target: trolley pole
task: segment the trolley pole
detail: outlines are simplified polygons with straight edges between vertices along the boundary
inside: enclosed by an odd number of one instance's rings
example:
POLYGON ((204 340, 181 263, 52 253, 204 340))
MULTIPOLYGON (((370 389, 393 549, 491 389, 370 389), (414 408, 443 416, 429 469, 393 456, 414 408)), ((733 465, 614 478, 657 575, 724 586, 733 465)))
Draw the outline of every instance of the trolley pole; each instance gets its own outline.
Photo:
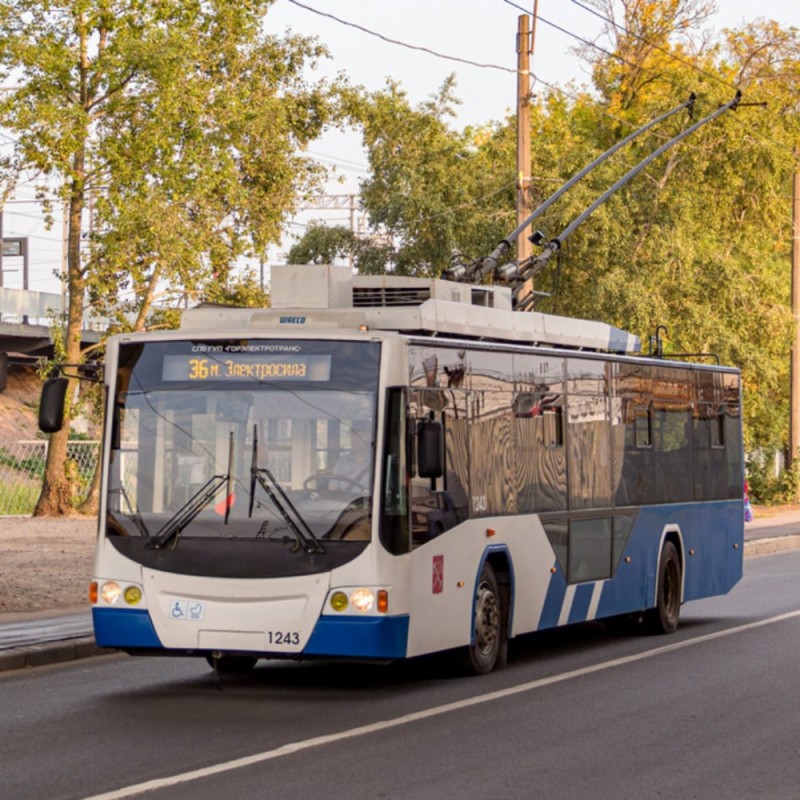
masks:
POLYGON ((791 466, 798 454, 800 446, 800 173, 795 173, 793 181, 793 202, 792 275, 791 292, 792 310, 794 323, 793 340, 791 356, 790 411, 788 466, 791 466))

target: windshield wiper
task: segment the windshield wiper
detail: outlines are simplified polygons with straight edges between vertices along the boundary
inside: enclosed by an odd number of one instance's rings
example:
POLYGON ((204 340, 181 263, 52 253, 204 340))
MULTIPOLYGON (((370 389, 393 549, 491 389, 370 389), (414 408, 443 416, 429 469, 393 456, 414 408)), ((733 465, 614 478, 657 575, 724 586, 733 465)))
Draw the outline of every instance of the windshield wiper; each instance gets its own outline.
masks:
POLYGON ((146 546, 153 549, 163 549, 171 540, 179 535, 214 499, 221 488, 226 486, 225 513, 225 525, 228 521, 231 503, 230 499, 232 478, 233 450, 233 431, 229 439, 229 454, 227 474, 213 476, 188 500, 158 532, 153 539, 148 542, 146 546))
POLYGON ((324 548, 274 476, 268 468, 258 466, 258 448, 257 425, 254 425, 250 491, 249 516, 252 517, 256 482, 263 488, 287 525, 295 535, 299 546, 309 553, 325 553, 324 548), (290 509, 294 517, 290 514, 290 509))
MULTIPOLYGON (((117 492, 125 500, 130 512, 130 518, 142 537, 147 538, 151 535, 145 526, 141 518, 140 512, 138 510, 132 503, 130 498, 124 487, 120 486, 119 488, 110 492, 110 493, 117 492)), ((122 513, 121 508, 119 513, 122 513)))
POLYGON ((211 478, 190 498, 157 533, 155 537, 148 542, 146 546, 153 549, 162 549, 187 526, 211 503, 221 488, 228 483, 228 475, 216 475, 211 478))

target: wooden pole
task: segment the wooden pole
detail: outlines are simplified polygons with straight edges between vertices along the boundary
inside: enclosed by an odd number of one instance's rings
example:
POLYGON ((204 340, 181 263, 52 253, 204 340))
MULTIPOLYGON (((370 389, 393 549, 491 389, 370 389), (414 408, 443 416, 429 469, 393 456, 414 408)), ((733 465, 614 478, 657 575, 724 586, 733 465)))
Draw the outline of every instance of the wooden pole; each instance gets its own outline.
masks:
POLYGON ((790 411, 788 467, 797 456, 800 445, 800 173, 795 173, 793 183, 793 227, 792 250, 792 277, 791 294, 792 310, 794 322, 793 341, 791 356, 790 411))
MULTIPOLYGON (((517 50, 518 59, 517 102, 517 225, 521 224, 532 212, 529 190, 531 167, 530 116, 530 59, 533 48, 529 14, 525 14, 518 17, 517 50)), ((531 246, 525 231, 517 238, 517 258, 519 263, 531 255, 531 246)))

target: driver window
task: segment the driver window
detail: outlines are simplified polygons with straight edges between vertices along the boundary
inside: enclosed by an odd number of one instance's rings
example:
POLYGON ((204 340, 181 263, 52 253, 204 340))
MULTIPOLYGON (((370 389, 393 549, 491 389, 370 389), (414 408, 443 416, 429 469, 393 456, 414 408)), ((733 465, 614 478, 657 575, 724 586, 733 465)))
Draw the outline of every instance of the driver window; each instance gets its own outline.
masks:
POLYGON ((363 494, 368 488, 372 471, 373 437, 372 425, 370 420, 356 420, 340 423, 341 435, 338 448, 332 449, 331 454, 336 454, 329 471, 327 485, 330 490, 363 494))
POLYGON ((416 476, 413 471, 409 486, 412 544, 419 547, 465 520, 468 514, 467 488, 469 464, 467 456, 468 392, 464 386, 467 367, 466 351, 446 348, 420 348, 410 351, 412 362, 410 379, 412 388, 409 395, 409 416, 413 419, 434 418, 443 424, 445 455, 445 474, 434 481, 416 476))

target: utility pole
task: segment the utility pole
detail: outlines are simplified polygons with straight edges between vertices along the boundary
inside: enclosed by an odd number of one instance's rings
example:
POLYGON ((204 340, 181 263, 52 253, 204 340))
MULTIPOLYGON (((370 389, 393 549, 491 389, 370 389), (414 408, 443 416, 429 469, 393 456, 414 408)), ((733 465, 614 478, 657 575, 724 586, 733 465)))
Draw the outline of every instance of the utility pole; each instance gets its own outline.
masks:
MULTIPOLYGON (((518 17, 517 50, 517 141, 516 145, 517 159, 517 225, 521 224, 532 212, 529 189, 531 168, 530 115, 530 63, 533 50, 533 32, 531 28, 529 15, 525 14, 518 17)), ((525 231, 517 238, 517 262, 521 262, 530 257, 532 250, 525 231)), ((534 4, 534 31, 538 4, 537 0, 534 4)))
POLYGON ((788 466, 791 466, 798 453, 800 446, 800 173, 795 173, 793 183, 793 206, 792 271, 791 294, 792 309, 794 324, 793 343, 791 354, 790 413, 788 466))

